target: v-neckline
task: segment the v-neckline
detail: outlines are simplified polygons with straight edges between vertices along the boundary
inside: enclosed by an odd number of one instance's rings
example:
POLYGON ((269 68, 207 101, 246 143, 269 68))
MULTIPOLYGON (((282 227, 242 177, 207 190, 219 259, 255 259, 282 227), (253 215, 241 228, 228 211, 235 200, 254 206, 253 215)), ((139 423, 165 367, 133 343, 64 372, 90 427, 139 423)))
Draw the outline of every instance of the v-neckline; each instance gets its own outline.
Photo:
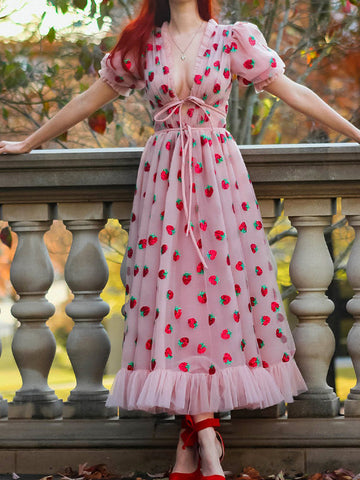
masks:
POLYGON ((196 87, 195 78, 199 69, 199 65, 201 60, 201 53, 211 25, 217 24, 213 19, 207 20, 207 22, 202 35, 200 43, 199 48, 195 57, 195 63, 192 76, 192 83, 187 96, 181 99, 178 94, 175 90, 175 86, 174 79, 172 74, 173 70, 173 58, 172 53, 170 49, 170 34, 168 30, 169 25, 167 21, 163 23, 161 27, 161 31, 163 39, 163 44, 165 47, 165 56, 166 62, 169 67, 169 83, 174 93, 176 101, 182 101, 188 97, 193 95, 193 89, 196 87), (164 31, 167 37, 167 41, 164 41, 164 31))

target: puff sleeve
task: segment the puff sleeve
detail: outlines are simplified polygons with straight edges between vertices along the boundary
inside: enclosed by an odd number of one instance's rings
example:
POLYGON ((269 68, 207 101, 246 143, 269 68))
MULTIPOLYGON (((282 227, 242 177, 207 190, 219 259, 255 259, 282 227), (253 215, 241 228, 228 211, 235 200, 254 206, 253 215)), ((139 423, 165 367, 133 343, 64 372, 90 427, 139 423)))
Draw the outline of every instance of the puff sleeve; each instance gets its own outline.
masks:
POLYGON ((101 61, 101 68, 99 71, 100 78, 115 90, 119 95, 127 97, 135 89, 141 89, 145 86, 145 82, 139 75, 135 67, 135 61, 130 58, 125 59, 126 69, 124 67, 121 60, 121 52, 119 51, 113 55, 112 61, 110 61, 110 54, 106 54, 101 61))
POLYGON ((256 25, 245 22, 238 22, 233 25, 231 34, 234 43, 232 48, 231 67, 232 73, 238 76, 240 85, 247 86, 253 84, 257 93, 258 93, 273 80, 284 73, 285 65, 277 53, 268 47, 266 40, 256 25))

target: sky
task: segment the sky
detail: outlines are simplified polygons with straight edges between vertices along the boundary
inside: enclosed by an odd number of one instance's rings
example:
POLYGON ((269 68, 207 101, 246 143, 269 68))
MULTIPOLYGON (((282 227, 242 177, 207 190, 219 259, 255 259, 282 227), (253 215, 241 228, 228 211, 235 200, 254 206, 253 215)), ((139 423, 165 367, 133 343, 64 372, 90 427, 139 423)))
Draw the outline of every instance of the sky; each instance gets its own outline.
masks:
MULTIPOLYGON (((75 22, 80 22, 84 25, 79 26, 79 32, 85 33, 91 35, 98 33, 98 27, 95 19, 92 20, 86 16, 86 9, 84 14, 80 13, 76 14, 69 12, 65 15, 60 12, 57 14, 54 7, 47 5, 46 0, 17 0, 15 3, 14 0, 0 0, 0 37, 11 39, 21 40, 24 35, 24 26, 31 22, 39 24, 42 14, 46 13, 39 28, 39 32, 42 36, 47 34, 50 28, 54 26, 57 31, 64 30, 64 34, 69 31, 69 27, 75 22), (10 18, 2 18, 8 14, 10 18)), ((97 4, 102 0, 96 0, 97 4)))

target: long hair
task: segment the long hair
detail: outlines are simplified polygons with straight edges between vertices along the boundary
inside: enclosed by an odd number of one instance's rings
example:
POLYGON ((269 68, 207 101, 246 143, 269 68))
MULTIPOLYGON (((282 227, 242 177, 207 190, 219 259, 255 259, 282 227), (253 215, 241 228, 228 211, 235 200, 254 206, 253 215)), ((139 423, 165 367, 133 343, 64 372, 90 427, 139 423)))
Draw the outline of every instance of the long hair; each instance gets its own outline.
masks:
MULTIPOLYGON (((110 53, 110 62, 112 61, 112 57, 117 51, 121 51, 123 67, 127 68, 124 62, 128 53, 131 52, 135 61, 136 70, 141 74, 143 70, 142 59, 145 50, 145 46, 154 27, 161 27, 162 23, 170 21, 170 13, 169 0, 143 0, 138 16, 127 25, 121 33, 117 43, 110 53)), ((200 16, 205 22, 214 17, 214 0, 197 0, 197 3, 200 16)))

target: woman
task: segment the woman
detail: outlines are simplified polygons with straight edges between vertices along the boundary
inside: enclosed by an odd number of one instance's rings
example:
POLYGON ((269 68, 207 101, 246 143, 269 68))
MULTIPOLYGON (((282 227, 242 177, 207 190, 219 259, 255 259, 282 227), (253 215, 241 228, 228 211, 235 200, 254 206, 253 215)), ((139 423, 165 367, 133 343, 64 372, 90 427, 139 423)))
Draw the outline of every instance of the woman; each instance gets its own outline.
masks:
POLYGON ((220 462, 223 452, 221 437, 212 428, 218 424, 212 413, 237 408, 263 408, 292 398, 307 388, 293 359, 294 345, 283 311, 256 200, 235 142, 224 127, 232 78, 235 74, 243 85, 254 84, 257 91, 264 90, 280 98, 293 107, 356 141, 360 142, 360 131, 339 115, 310 90, 290 80, 283 74, 284 66, 277 54, 268 48, 262 35, 254 25, 242 22, 222 27, 212 20, 211 0, 145 0, 138 18, 126 28, 113 52, 103 60, 100 79, 85 92, 74 99, 41 128, 22 142, 0 142, 0 153, 24 153, 57 136, 120 94, 127 96, 133 88, 144 88, 154 113, 155 133, 148 141, 140 164, 132 215, 127 256, 127 284, 126 323, 122 368, 117 375, 108 404, 130 409, 173 412, 186 415, 179 441, 171 480, 219 480, 225 477, 220 462))

